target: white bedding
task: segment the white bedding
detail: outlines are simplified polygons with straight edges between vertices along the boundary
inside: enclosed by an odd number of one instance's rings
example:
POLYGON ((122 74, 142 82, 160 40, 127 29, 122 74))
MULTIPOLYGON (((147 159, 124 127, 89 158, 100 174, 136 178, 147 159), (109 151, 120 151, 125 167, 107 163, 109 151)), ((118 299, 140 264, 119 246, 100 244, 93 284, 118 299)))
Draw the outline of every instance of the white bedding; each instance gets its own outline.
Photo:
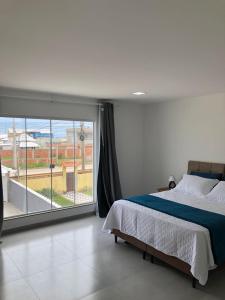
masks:
MULTIPOLYGON (((208 270, 215 268, 209 233, 208 229, 196 224, 179 219, 146 207, 124 200, 118 200, 112 206, 103 226, 103 230, 109 232, 113 229, 117 229, 124 233, 132 236, 150 245, 166 254, 174 256, 191 265, 191 272, 194 277, 199 280, 200 284, 205 285, 208 278, 208 270)), ((153 195, 169 200, 225 215, 225 204, 207 199, 207 197, 199 198, 177 191, 170 191, 160 192, 153 195)))

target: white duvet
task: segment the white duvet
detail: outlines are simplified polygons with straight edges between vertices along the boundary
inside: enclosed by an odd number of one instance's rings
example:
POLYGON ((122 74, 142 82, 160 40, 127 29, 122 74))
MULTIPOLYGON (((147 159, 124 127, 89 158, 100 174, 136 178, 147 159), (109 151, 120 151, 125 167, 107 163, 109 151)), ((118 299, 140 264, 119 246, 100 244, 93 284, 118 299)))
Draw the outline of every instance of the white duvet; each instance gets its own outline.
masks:
MULTIPOLYGON (((177 257, 187 263, 191 266, 191 272, 194 277, 199 280, 200 284, 205 285, 208 278, 208 270, 215 268, 211 246, 210 237, 208 229, 196 224, 182 220, 177 218, 140 205, 124 200, 118 200, 113 205, 110 210, 103 226, 103 230, 109 232, 113 229, 117 229, 124 233, 132 236, 152 246, 163 253, 177 257)), ((184 204, 225 215, 225 204, 217 202, 206 197, 199 198, 177 191, 172 190, 153 194, 156 196, 184 204)))

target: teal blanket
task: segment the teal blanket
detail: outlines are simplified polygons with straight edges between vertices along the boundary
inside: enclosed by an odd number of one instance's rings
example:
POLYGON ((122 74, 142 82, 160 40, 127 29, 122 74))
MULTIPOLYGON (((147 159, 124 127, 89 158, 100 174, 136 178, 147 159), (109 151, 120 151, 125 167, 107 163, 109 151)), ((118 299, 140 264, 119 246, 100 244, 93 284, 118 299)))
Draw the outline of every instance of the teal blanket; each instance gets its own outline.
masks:
POLYGON ((217 265, 222 265, 225 261, 225 216, 217 213, 207 211, 193 207, 157 197, 153 195, 141 195, 137 196, 133 196, 126 199, 127 200, 158 211, 167 214, 202 226, 208 229, 210 234, 211 243, 212 251, 214 256, 214 260, 217 265))

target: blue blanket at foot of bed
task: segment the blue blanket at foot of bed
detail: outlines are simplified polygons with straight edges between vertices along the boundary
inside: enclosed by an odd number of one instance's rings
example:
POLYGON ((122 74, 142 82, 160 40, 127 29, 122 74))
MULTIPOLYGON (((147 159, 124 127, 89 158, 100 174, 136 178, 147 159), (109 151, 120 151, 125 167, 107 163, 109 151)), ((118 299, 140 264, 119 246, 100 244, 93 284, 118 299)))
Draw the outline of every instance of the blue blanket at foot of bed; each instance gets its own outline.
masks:
POLYGON ((127 200, 158 211, 184 220, 190 222, 200 225, 208 229, 210 234, 211 243, 212 251, 214 256, 214 260, 217 265, 222 265, 225 261, 225 216, 217 213, 207 211, 182 204, 172 201, 160 198, 153 195, 141 195, 137 196, 133 196, 126 199, 127 200))

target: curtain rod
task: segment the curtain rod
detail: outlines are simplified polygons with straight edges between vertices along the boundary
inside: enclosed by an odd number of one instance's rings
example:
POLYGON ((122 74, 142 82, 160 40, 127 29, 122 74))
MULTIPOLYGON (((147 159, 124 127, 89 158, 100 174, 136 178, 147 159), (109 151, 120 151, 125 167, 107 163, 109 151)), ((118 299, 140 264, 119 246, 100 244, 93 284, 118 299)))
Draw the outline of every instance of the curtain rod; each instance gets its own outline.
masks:
MULTIPOLYGON (((17 96, 4 94, 0 94, 0 98, 10 98, 15 99, 30 100, 34 100, 38 101, 54 103, 67 104, 75 104, 86 105, 97 106, 101 106, 104 104, 97 102, 87 102, 68 100, 58 100, 53 98, 55 97, 50 95, 50 97, 41 99, 41 98, 29 96, 17 96)), ((58 95, 57 97, 59 97, 58 95)))

